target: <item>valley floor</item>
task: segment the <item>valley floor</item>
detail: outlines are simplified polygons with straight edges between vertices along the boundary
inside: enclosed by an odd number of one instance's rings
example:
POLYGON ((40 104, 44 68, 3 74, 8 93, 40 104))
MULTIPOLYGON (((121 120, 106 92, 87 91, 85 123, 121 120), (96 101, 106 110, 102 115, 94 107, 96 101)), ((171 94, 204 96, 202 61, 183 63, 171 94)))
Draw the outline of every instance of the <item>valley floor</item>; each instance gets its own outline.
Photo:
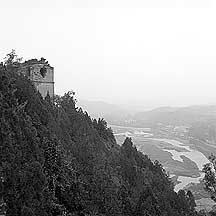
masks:
POLYGON ((193 185, 199 185, 201 180, 205 176, 202 172, 203 165, 209 162, 208 158, 212 153, 216 155, 216 147, 212 144, 194 139, 190 139, 180 138, 172 135, 166 134, 155 133, 147 128, 137 128, 116 126, 112 125, 113 130, 118 144, 121 145, 126 137, 129 136, 131 137, 138 150, 146 154, 153 160, 158 160, 169 174, 171 178, 174 182, 176 191, 185 188, 192 190, 195 194, 198 206, 203 206, 208 201, 208 206, 212 207, 214 204, 209 197, 209 196, 204 190, 202 185, 202 190, 196 190, 193 185))

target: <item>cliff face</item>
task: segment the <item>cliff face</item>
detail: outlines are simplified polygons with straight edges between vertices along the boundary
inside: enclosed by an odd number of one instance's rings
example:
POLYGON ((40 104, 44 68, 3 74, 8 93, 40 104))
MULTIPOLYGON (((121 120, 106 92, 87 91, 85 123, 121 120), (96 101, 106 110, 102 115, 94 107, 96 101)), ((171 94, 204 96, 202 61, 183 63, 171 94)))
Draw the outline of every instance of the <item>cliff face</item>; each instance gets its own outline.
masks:
POLYGON ((131 140, 127 138, 121 147, 117 145, 111 129, 107 127, 107 122, 103 119, 93 120, 87 113, 76 107, 76 102, 74 98, 74 92, 68 92, 63 97, 56 96, 53 104, 49 96, 42 98, 27 77, 13 73, 2 65, 0 69, 0 132, 1 154, 0 174, 2 180, 0 197, 6 205, 7 215, 87 215, 116 215, 120 216, 145 215, 197 215, 194 211, 193 197, 181 191, 177 195, 173 190, 173 186, 161 165, 157 161, 153 163, 148 157, 137 151, 131 140))

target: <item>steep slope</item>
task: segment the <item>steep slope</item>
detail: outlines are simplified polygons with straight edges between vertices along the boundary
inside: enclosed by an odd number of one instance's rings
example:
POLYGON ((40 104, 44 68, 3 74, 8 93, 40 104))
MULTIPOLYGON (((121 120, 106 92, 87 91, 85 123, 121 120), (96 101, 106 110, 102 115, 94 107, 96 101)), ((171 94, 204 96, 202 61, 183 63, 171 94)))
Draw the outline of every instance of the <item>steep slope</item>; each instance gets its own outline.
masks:
POLYGON ((44 101, 40 94, 36 92, 34 86, 23 76, 16 73, 17 65, 8 67, 1 65, 0 70, 0 126, 1 162, 0 166, 1 184, 0 199, 6 206, 7 215, 15 216, 70 215, 112 215, 116 216, 149 215, 195 215, 193 195, 180 191, 177 195, 173 190, 173 185, 162 167, 157 161, 153 163, 149 158, 138 151, 128 137, 121 147, 117 145, 111 129, 107 127, 106 121, 102 119, 91 119, 87 113, 76 107, 73 92, 68 92, 62 97, 57 96, 53 103, 48 95, 44 101))

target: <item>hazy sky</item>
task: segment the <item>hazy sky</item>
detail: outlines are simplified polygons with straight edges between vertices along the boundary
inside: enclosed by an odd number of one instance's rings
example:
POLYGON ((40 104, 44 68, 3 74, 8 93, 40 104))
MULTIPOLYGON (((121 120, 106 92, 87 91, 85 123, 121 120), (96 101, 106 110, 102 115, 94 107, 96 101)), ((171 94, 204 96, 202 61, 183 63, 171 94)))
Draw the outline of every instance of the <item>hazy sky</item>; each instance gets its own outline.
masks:
POLYGON ((0 57, 1 59, 14 48, 24 59, 45 57, 55 69, 55 87, 56 93, 60 94, 73 89, 79 98, 91 100, 101 100, 112 103, 123 103, 129 101, 149 101, 165 105, 183 105, 207 103, 216 103, 216 0, 204 0, 59 0, 22 0, 16 1, 2 0, 0 11, 1 28, 0 39, 0 57))

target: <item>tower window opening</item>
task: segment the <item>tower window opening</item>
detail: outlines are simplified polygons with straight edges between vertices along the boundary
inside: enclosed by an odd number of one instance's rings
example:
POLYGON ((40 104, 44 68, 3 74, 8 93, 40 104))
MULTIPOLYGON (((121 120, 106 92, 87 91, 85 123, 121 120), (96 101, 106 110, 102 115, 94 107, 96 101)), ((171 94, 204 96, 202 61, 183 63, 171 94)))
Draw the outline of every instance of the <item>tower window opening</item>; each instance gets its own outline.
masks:
POLYGON ((40 73, 43 78, 44 78, 47 72, 47 69, 44 67, 43 66, 40 70, 40 73))

